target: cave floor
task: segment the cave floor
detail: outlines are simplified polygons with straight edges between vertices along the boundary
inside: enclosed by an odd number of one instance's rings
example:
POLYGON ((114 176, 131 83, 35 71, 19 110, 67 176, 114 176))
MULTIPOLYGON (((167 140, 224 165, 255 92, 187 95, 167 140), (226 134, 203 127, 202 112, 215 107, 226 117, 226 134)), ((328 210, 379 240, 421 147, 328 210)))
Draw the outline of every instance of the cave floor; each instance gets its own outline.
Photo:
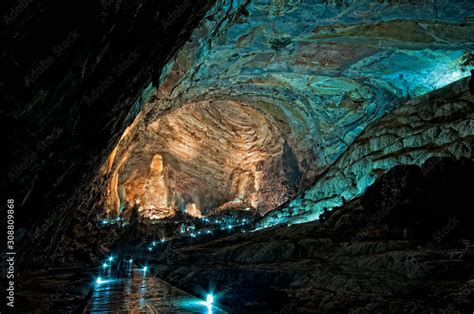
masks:
POLYGON ((103 283, 94 285, 94 291, 85 310, 86 313, 102 312, 163 313, 226 313, 215 307, 206 306, 205 302, 181 290, 174 287, 150 274, 145 273, 142 269, 134 268, 130 268, 126 277, 119 279, 110 280, 105 277, 103 283))
POLYGON ((109 268, 105 271, 94 268, 54 268, 47 270, 40 270, 21 273, 19 277, 21 285, 16 310, 23 313, 33 313, 37 312, 48 313, 62 312, 75 313, 92 313, 96 312, 121 313, 129 312, 134 313, 227 313, 214 306, 209 306, 203 301, 171 285, 148 273, 144 273, 142 269, 129 266, 125 275, 118 279, 109 268), (98 273, 102 281, 99 285, 97 282, 98 273))

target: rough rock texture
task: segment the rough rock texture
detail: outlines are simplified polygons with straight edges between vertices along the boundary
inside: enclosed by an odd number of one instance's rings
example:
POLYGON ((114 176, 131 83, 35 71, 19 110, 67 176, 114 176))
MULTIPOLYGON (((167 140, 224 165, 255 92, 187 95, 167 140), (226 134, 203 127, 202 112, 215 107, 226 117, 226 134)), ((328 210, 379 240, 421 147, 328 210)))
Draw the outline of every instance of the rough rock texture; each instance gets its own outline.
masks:
POLYGON ((157 274, 173 284, 194 292, 214 288, 222 305, 231 311, 240 313, 271 312, 289 313, 308 312, 314 313, 343 312, 355 313, 460 311, 467 312, 474 310, 474 232, 472 228, 473 214, 468 182, 474 173, 474 162, 465 159, 457 161, 451 159, 431 158, 420 168, 416 166, 397 166, 378 179, 364 195, 325 215, 322 221, 274 228, 229 237, 205 244, 173 250, 157 258, 154 268, 157 274))
POLYGON ((232 100, 248 104, 263 112, 279 126, 292 148, 305 159, 299 163, 303 172, 310 171, 308 179, 319 173, 340 156, 367 125, 409 95, 413 97, 443 86, 469 73, 464 63, 471 60, 469 54, 473 47, 468 34, 474 29, 474 22, 470 17, 474 11, 474 4, 469 1, 436 4, 405 1, 365 1, 361 3, 357 1, 269 1, 233 1, 218 3, 194 32, 191 39, 168 65, 161 79, 162 84, 158 94, 163 101, 154 105, 160 109, 203 100, 232 100))
MULTIPOLYGON (((175 207, 188 208, 198 216, 208 208, 238 198, 265 213, 282 204, 295 193, 304 190, 345 152, 368 125, 410 99, 450 83, 468 74, 473 61, 470 34, 474 29, 474 4, 470 1, 442 2, 436 3, 413 1, 218 1, 195 30, 190 39, 166 66, 160 78, 160 85, 126 136, 116 148, 104 176, 109 186, 105 195, 107 212, 120 212, 127 200, 143 194, 144 183, 151 173, 145 167, 155 155, 165 152, 164 163, 180 179, 157 183, 162 191, 176 188, 176 197, 160 191, 160 205, 143 205, 154 208, 166 205, 171 209, 159 211, 155 217, 173 215, 175 207), (281 166, 272 166, 271 160, 261 174, 269 180, 259 180, 255 170, 259 166, 255 157, 236 150, 226 140, 229 128, 215 129, 203 138, 200 125, 194 124, 193 109, 181 112, 191 115, 167 133, 155 132, 165 115, 172 119, 176 108, 197 108, 201 106, 224 107, 249 106, 264 114, 275 135, 281 136, 292 159, 291 169, 282 175, 281 166), (199 148, 214 147, 212 155, 201 153, 191 172, 186 165, 201 141, 207 142, 199 148), (213 167, 227 155, 241 162, 228 164, 230 170, 213 167), (178 141, 168 133, 178 129, 182 138, 178 141), (236 172, 240 192, 235 194, 235 176, 236 172), (127 190, 128 182, 139 186, 127 190), (133 146, 146 147, 140 151, 133 146), (179 170, 176 164, 184 164, 179 170)), ((316 219, 320 209, 311 210, 312 201, 342 193, 349 183, 341 183, 339 187, 327 195, 307 193, 309 201, 302 210, 287 211, 284 215, 312 215, 307 219, 316 219)), ((261 145, 261 157, 275 154, 273 147, 261 145)), ((366 178, 360 185, 359 195, 372 179, 366 178)), ((229 116, 245 126, 251 125, 241 120, 237 116, 229 116)), ((263 224, 269 225, 281 221, 277 218, 263 224)), ((390 166, 406 161, 394 159, 390 166)), ((346 197, 358 194, 349 190, 346 197)), ((337 200, 329 199, 332 205, 339 204, 337 200)), ((232 124, 224 118, 223 126, 232 124)), ((408 126, 403 132, 412 132, 408 126)))
POLYGON ((412 164, 421 165, 431 156, 448 156, 454 158, 466 157, 474 159, 474 96, 469 94, 467 78, 434 92, 408 102, 399 108, 387 114, 382 118, 369 126, 334 164, 318 179, 314 186, 309 189, 285 206, 268 214, 260 224, 260 228, 276 224, 309 221, 317 219, 323 211, 340 205, 356 196, 361 195, 370 184, 382 173, 398 164, 412 164))
MULTIPOLYGON (((214 1, 106 1, 88 4, 53 1, 46 3, 30 3, 15 15, 10 10, 18 5, 15 1, 6 2, 7 26, 2 32, 9 40, 1 54, 1 70, 12 74, 0 85, 2 108, 0 113, 10 121, 9 142, 14 164, 2 185, 11 188, 18 205, 18 237, 22 262, 34 264, 72 259, 87 247, 94 250, 99 247, 97 225, 106 212, 119 211, 138 194, 149 204, 149 217, 163 217, 173 214, 171 203, 198 216, 210 206, 234 200, 235 195, 264 213, 307 187, 343 154, 367 126, 406 100, 445 85, 465 75, 472 64, 473 2, 468 0, 450 2, 406 1, 220 0, 214 1), (193 166, 184 163, 181 176, 172 155, 185 156, 189 149, 180 149, 177 141, 168 156, 152 149, 141 157, 132 148, 143 137, 157 139, 145 131, 157 131, 153 124, 182 108, 197 112, 204 110, 203 104, 253 108, 265 116, 253 115, 273 134, 268 139, 258 132, 258 145, 249 150, 271 158, 263 166, 263 185, 253 188, 261 165, 252 154, 248 159, 225 155, 225 151, 232 152, 224 138, 226 128, 211 127, 215 135, 204 147, 221 147, 218 154, 202 154, 203 161, 193 166), (168 168, 185 180, 169 180, 168 168), (218 163, 235 165, 239 160, 242 167, 216 167, 218 163), (196 173, 203 173, 203 180, 196 181, 196 173), (134 159, 147 161, 134 167, 134 159), (123 178, 119 174, 123 164, 126 169, 123 178), (181 50, 176 50, 188 38, 181 50)), ((176 130, 191 134, 186 144, 191 147, 199 134, 188 120, 179 120, 176 130)), ((242 120, 243 110, 235 114, 244 125, 253 126, 251 119, 242 120)), ((318 210, 308 212, 314 218, 318 210)), ((244 146, 253 144, 248 139, 244 146)))
POLYGON ((15 306, 15 313, 81 313, 86 306, 92 294, 91 283, 91 279, 98 273, 95 268, 55 268, 42 270, 20 272, 17 277, 17 292, 15 306))
MULTIPOLYGON (((151 82, 157 82, 163 65, 184 41, 211 5, 213 1, 96 1, 85 3, 81 1, 12 1, 1 3, 1 32, 0 71, 3 75, 0 84, 1 115, 6 121, 10 162, 2 165, 2 170, 7 170, 1 181, 2 191, 8 190, 7 198, 14 198, 16 203, 16 217, 18 259, 37 266, 56 257, 58 242, 75 214, 88 217, 97 210, 94 206, 100 187, 87 188, 126 127, 131 123, 152 90, 151 82)), ((88 224, 93 219, 87 219, 80 227, 90 231, 88 224)))
POLYGON ((139 137, 126 149, 127 159, 117 154, 112 177, 116 176, 118 180, 111 180, 109 187, 110 191, 107 208, 113 214, 119 212, 129 203, 139 199, 144 217, 161 218, 174 215, 176 210, 185 211, 194 216, 200 216, 209 209, 215 208, 233 200, 243 207, 257 207, 264 213, 278 206, 296 194, 301 177, 296 158, 289 149, 277 127, 266 119, 262 113, 250 107, 235 103, 204 102, 187 105, 163 116, 147 125, 145 129, 139 132, 139 137))

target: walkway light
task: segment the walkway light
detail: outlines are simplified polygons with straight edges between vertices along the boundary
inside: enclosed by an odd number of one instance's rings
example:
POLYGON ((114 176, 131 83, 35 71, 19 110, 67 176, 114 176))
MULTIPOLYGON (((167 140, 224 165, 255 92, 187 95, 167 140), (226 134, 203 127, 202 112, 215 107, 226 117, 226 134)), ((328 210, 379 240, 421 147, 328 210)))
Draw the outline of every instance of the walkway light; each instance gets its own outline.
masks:
POLYGON ((214 300, 214 298, 212 294, 207 294, 206 301, 207 305, 211 306, 213 304, 214 300))

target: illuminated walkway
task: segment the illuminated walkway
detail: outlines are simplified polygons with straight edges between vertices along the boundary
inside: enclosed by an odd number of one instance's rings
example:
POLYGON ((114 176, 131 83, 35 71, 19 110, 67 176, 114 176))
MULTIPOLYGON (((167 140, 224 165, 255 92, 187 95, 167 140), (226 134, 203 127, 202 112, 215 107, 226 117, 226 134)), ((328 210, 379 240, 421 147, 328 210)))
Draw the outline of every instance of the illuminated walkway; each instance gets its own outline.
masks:
POLYGON ((142 269, 135 268, 130 270, 128 278, 114 279, 110 279, 106 273, 101 275, 101 281, 95 283, 93 295, 84 312, 110 312, 115 313, 119 312, 148 313, 226 313, 215 307, 209 306, 203 301, 184 292, 149 274, 144 273, 142 269))

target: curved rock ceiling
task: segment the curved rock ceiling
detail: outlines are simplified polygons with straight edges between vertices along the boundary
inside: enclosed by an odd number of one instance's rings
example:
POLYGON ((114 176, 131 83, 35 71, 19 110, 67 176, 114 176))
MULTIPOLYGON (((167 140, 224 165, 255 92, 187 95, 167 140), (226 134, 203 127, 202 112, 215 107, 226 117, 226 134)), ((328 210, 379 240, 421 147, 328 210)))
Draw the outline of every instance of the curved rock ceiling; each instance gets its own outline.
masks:
POLYGON ((149 217, 161 218, 173 215, 176 210, 187 210, 196 217, 235 199, 243 205, 255 207, 263 214, 282 204, 309 186, 335 162, 370 124, 409 100, 467 76, 473 64, 473 45, 471 37, 474 32, 474 3, 470 1, 438 2, 416 1, 335 1, 262 0, 258 1, 219 1, 209 12, 187 42, 162 71, 159 86, 111 155, 103 171, 109 180, 105 197, 107 210, 116 213, 138 199, 149 217))
POLYGON ((276 207, 296 193, 301 177, 296 159, 279 129, 265 118, 263 114, 250 107, 234 102, 209 102, 205 101, 186 105, 149 123, 128 152, 128 158, 117 168, 117 182, 115 187, 120 200, 115 200, 114 204, 130 204, 140 200, 145 215, 151 218, 162 218, 174 215, 176 209, 183 211, 187 210, 191 215, 202 216, 201 211, 208 211, 224 204, 230 200, 241 203, 242 207, 258 207, 263 214, 276 207))

